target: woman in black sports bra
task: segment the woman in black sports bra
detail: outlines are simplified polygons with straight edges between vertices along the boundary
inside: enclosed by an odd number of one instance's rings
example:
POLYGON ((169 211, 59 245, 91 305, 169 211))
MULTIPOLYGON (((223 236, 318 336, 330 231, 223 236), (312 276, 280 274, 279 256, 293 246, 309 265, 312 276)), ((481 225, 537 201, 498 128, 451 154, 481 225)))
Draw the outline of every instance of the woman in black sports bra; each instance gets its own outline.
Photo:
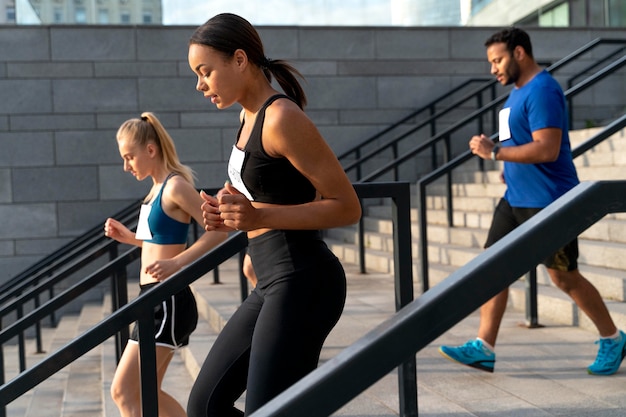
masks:
POLYGON ((233 146, 228 168, 229 181, 216 197, 202 195, 205 230, 246 230, 249 240, 249 252, 257 279, 257 286, 229 320, 212 347, 191 391, 187 410, 190 417, 218 416, 223 417, 244 415, 233 403, 246 391, 245 414, 249 415, 311 371, 316 368, 323 342, 342 314, 346 293, 345 273, 337 258, 322 240, 320 230, 356 223, 361 216, 361 208, 357 195, 334 154, 303 110, 307 99, 295 75, 301 75, 285 61, 266 59, 258 33, 244 18, 231 14, 219 14, 200 26, 191 37, 188 54, 189 65, 198 77, 196 89, 221 110, 237 103, 243 107, 240 116, 241 127, 233 146), (278 91, 270 84, 274 75, 285 94, 278 91))
MULTIPOLYGON (((153 185, 141 209, 137 231, 133 232, 120 222, 109 217, 104 224, 105 235, 120 242, 141 247, 140 293, 150 289, 202 255, 225 239, 227 235, 223 232, 206 232, 188 248, 187 243, 189 225, 192 217, 199 222, 203 221, 201 208, 202 200, 194 186, 193 171, 179 161, 172 139, 154 114, 145 111, 140 118, 129 119, 118 128, 117 139, 120 154, 124 162, 124 170, 134 175, 137 180, 152 179, 153 185)), ((185 409, 172 397, 161 389, 161 384, 175 349, 188 344, 190 334, 195 328, 198 317, 196 305, 191 289, 187 287, 182 291, 168 298, 155 308, 154 314, 159 416, 186 417, 185 409)), ((118 365, 111 386, 111 394, 123 417, 141 415, 139 354, 138 333, 135 327, 118 365)))

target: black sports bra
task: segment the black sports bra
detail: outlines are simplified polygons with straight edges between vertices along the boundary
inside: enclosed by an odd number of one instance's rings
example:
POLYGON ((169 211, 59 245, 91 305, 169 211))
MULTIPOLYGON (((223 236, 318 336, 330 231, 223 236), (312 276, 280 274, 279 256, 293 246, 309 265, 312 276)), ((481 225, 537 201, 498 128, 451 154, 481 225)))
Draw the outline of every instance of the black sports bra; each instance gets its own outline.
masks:
MULTIPOLYGON (((292 99, 285 95, 279 94, 271 97, 263 104, 256 117, 248 142, 243 150, 237 148, 236 143, 233 147, 228 166, 228 172, 231 183, 252 201, 277 204, 289 205, 306 203, 314 200, 316 196, 316 190, 307 178, 303 175, 284 157, 276 158, 269 155, 264 150, 262 140, 262 129, 264 121, 266 108, 276 100, 282 98, 292 99)), ((238 140, 246 120, 243 120, 237 135, 238 140)))

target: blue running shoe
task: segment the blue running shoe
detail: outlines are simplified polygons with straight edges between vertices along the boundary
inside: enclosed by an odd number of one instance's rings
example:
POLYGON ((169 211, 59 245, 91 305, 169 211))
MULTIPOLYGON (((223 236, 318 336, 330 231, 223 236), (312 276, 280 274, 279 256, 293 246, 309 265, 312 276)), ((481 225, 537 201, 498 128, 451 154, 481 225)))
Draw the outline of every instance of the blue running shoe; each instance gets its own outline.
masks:
POLYGON ((601 339, 595 342, 595 343, 600 345, 598 353, 594 363, 587 368, 588 374, 599 375, 612 375, 618 370, 626 354, 626 334, 620 330, 618 339, 601 339))
POLYGON ((469 341, 463 345, 458 347, 441 346, 439 349, 440 354, 449 360, 463 364, 481 370, 489 372, 493 372, 495 363, 496 355, 493 351, 486 347, 481 340, 477 339, 469 341))

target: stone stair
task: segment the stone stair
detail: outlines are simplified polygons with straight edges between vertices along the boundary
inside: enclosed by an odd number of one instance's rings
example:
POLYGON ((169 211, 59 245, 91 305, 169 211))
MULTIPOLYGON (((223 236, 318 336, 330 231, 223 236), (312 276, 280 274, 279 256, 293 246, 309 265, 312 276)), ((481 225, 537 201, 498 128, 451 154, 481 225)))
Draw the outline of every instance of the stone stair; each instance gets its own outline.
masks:
MULTIPOLYGON (((477 315, 473 314, 417 354, 420 416, 440 417, 451 415, 467 417, 500 411, 502 415, 516 415, 523 410, 533 410, 541 415, 549 415, 559 409, 558 415, 585 416, 623 415, 626 405, 620 388, 626 380, 626 371, 609 378, 588 377, 583 369, 594 356, 593 341, 597 334, 586 317, 579 313, 569 298, 552 286, 540 266, 539 271, 539 321, 549 327, 532 330, 533 336, 519 330, 525 304, 523 279, 512 287, 509 309, 502 325, 502 341, 499 345, 499 366, 497 374, 486 374, 448 363, 435 351, 439 344, 461 344, 477 327, 477 315), (546 392, 559 391, 559 395, 545 395, 537 391, 537 386, 549 386, 546 392)), ((366 228, 368 274, 356 273, 355 227, 336 229, 328 232, 327 242, 343 262, 348 272, 348 297, 343 316, 329 337, 322 353, 321 363, 327 361, 394 313, 393 269, 391 227, 389 206, 367 207, 366 228)), ((53 416, 66 417, 116 417, 120 415, 109 394, 111 381, 116 367, 114 342, 112 338, 9 405, 6 412, 9 417, 53 416)), ((429 248, 431 285, 435 285, 481 252, 492 210, 503 191, 497 170, 478 175, 480 183, 459 182, 455 187, 455 228, 446 227, 445 200, 437 195, 429 197, 429 248)), ((210 273, 193 284, 201 319, 188 347, 180 349, 170 364, 163 388, 185 406, 194 380, 218 333, 239 303, 238 264, 236 256, 219 267, 222 284, 214 284, 210 273)), ((581 235, 581 272, 600 289, 617 324, 626 330, 625 276, 626 244, 626 214, 610 215, 581 235)), ((397 373, 392 372, 332 415, 390 417, 399 415, 397 373)), ((64 314, 56 328, 43 328, 43 350, 53 352, 111 313, 109 297, 104 297, 103 303, 86 302, 79 314, 64 314)), ((607 172, 621 173, 625 164, 624 154, 612 150, 622 149, 626 141, 622 132, 590 154, 576 160, 581 180, 604 179, 607 172), (615 166, 593 168, 608 161, 615 166)), ((4 347, 8 380, 17 373, 15 346, 4 347)), ((46 355, 34 353, 34 343, 30 340, 27 351, 29 367, 46 355)), ((417 254, 417 224, 413 222, 413 256, 417 254)), ((130 283, 129 298, 137 297, 138 284, 130 283)), ((585 139, 591 132, 576 133, 585 139)), ((415 221, 418 213, 413 208, 412 216, 415 221)), ((462 174, 464 182, 472 175, 462 174)), ((414 277, 418 276, 415 258, 414 277)), ((237 405, 243 407, 243 396, 237 405)), ((416 290, 421 287, 415 278, 416 290)))
MULTIPOLYGON (((102 415, 102 399, 100 363, 101 347, 97 347, 78 360, 64 368, 7 406, 7 417, 87 417, 102 415)), ((27 367, 31 367, 47 356, 46 352, 55 352, 78 335, 97 324, 103 317, 102 305, 97 302, 86 302, 79 313, 69 313, 62 316, 56 327, 42 326, 42 352, 37 354, 34 339, 27 338, 26 356, 27 367)), ((18 374, 17 345, 6 345, 4 349, 5 362, 7 366, 6 377, 7 382, 18 374)))
MULTIPOLYGON (((451 272, 464 265, 480 253, 491 221, 493 209, 504 192, 506 186, 500 182, 501 163, 486 162, 492 169, 485 173, 464 172, 456 175, 453 188, 454 200, 454 228, 447 227, 446 197, 431 195, 427 198, 429 277, 431 287, 446 278, 451 272)), ((613 317, 619 327, 626 330, 626 256, 626 213, 610 214, 580 235, 579 240, 580 253, 579 266, 581 271, 598 289, 607 302, 613 317)), ((574 161, 581 181, 621 179, 626 179, 626 131, 622 130, 574 161)), ((368 271, 393 272, 391 208, 387 205, 366 206, 364 223, 365 227, 366 264, 368 271)), ((568 325, 575 325, 594 330, 593 325, 560 290, 553 286, 544 267, 540 265, 537 270, 539 289, 538 308, 539 320, 546 319, 568 325)), ((357 248, 353 246, 357 239, 355 227, 332 229, 327 232, 328 242, 341 259, 350 262, 358 262, 357 248)), ((411 211, 414 266, 413 270, 417 292, 421 285, 417 280, 419 274, 417 208, 414 197, 411 211)), ((510 306, 522 312, 525 308, 525 284, 522 276, 511 288, 510 306)), ((601 128, 596 128, 570 132, 573 147, 585 141, 601 128)), ((435 195, 437 188, 436 184, 433 188, 435 195)))

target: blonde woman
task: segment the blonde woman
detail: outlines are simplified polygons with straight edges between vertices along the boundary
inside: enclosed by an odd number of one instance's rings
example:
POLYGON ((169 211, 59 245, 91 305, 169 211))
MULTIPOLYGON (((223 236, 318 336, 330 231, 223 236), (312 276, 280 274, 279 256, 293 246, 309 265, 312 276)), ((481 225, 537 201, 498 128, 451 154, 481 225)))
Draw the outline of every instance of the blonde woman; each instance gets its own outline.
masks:
MULTIPOLYGON (((107 219, 104 226, 105 235, 120 242, 141 247, 140 294, 165 280, 224 240, 228 234, 221 232, 206 232, 191 246, 186 245, 191 218, 203 224, 201 205, 204 203, 195 188, 192 170, 180 162, 172 139, 154 114, 147 112, 137 118, 128 120, 121 125, 117 133, 117 140, 125 171, 130 172, 139 182, 151 177, 153 184, 141 208, 137 229, 134 233, 114 218, 107 219)), ((190 334, 195 329, 198 317, 195 300, 189 287, 155 307, 155 324, 156 356, 159 417, 175 417, 186 416, 184 408, 172 397, 160 388, 168 366, 176 349, 188 344, 190 334)), ((136 325, 118 365, 111 387, 111 394, 123 417, 141 416, 139 351, 136 325)))

